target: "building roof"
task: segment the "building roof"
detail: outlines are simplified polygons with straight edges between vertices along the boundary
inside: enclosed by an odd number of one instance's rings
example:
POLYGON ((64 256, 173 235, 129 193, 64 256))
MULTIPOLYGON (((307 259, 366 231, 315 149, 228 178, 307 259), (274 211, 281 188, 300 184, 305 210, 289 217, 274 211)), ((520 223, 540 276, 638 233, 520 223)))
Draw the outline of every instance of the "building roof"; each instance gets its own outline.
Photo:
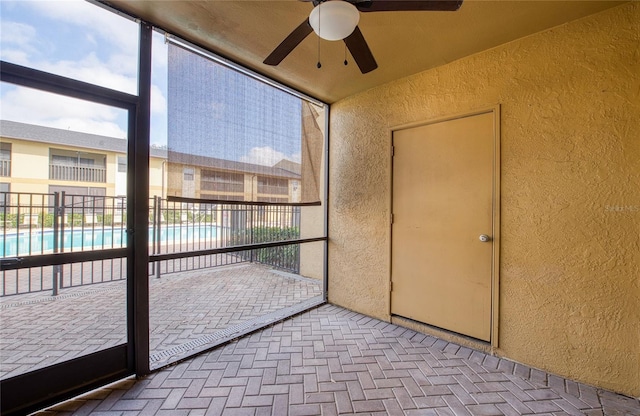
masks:
POLYGON ((283 159, 273 166, 275 167, 273 168, 279 168, 290 172, 299 175, 301 174, 301 164, 287 159, 283 159))
MULTIPOLYGON (((83 148, 87 149, 113 152, 126 154, 127 150, 127 141, 123 139, 48 127, 5 120, 0 120, 0 137, 52 144, 83 148)), ((152 158, 153 157, 166 159, 168 152, 164 149, 150 148, 152 158)))

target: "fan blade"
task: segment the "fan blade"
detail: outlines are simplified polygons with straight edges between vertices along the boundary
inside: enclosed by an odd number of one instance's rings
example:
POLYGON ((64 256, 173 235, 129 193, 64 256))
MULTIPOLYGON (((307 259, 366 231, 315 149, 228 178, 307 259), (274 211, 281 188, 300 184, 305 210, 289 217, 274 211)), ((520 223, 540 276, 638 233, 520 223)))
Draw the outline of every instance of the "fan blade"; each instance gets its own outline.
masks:
POLYGON ((362 12, 393 11, 455 11, 459 9, 462 4, 463 0, 367 0, 354 3, 358 10, 362 12))
POLYGON ((362 73, 365 74, 377 68, 378 66, 358 26, 355 29, 348 37, 344 39, 346 45, 362 73))
POLYGON ((264 64, 276 66, 297 46, 313 31, 308 19, 302 23, 281 42, 275 49, 263 62, 264 64))

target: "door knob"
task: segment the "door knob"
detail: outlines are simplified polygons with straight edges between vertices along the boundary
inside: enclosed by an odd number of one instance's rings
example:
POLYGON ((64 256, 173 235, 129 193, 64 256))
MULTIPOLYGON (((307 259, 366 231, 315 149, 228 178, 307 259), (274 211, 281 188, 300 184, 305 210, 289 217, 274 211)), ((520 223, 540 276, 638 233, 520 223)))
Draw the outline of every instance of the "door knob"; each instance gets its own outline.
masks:
POLYGON ((479 240, 482 242, 487 242, 491 240, 491 239, 488 235, 484 234, 482 234, 479 236, 479 240))

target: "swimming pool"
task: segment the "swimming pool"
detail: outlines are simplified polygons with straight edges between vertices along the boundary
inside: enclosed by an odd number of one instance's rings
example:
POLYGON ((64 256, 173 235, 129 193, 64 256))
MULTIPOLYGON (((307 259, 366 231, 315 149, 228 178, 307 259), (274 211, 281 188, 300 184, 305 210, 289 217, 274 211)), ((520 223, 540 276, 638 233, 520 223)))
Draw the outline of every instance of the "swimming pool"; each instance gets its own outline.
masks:
MULTIPOLYGON (((98 249, 120 248, 126 246, 126 231, 122 228, 95 228, 64 230, 63 235, 59 235, 59 247, 65 246, 63 251, 78 251, 98 249)), ((0 256, 9 257, 52 253, 54 249, 54 231, 46 230, 0 234, 0 256)), ((207 225, 197 226, 172 225, 160 227, 160 244, 184 244, 188 242, 216 240, 218 233, 218 226, 207 225)), ((157 242, 158 235, 154 236, 154 229, 149 227, 149 239, 150 245, 155 237, 157 242)))

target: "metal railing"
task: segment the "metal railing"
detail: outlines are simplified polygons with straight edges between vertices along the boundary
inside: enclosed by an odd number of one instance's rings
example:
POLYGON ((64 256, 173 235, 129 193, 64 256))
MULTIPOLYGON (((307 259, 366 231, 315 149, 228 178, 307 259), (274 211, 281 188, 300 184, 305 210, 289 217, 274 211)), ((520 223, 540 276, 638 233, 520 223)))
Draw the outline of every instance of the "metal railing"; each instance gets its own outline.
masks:
MULTIPOLYGON (((126 206, 124 197, 114 197, 79 195, 69 195, 64 192, 48 194, 1 192, 0 197, 0 257, 18 259, 26 256, 118 248, 126 246, 126 206)), ((111 259, 91 262, 9 270, 2 270, 2 286, 0 290, 0 296, 51 290, 54 296, 63 288, 123 279, 126 274, 126 266, 125 259, 111 259)))
MULTIPOLYGON (((0 192, 0 258, 4 260, 44 254, 120 248, 126 246, 126 197, 69 195, 64 192, 45 194, 0 192)), ((149 254, 182 253, 256 243, 299 239, 300 206, 260 206, 239 202, 221 204, 172 202, 156 197, 150 199, 149 222, 149 254)), ((54 296, 64 288, 126 279, 126 258, 111 259, 43 267, 2 270, 0 296, 5 296, 50 290, 54 296)), ((149 275, 157 277, 166 274, 246 262, 257 262, 298 273, 300 260, 299 243, 283 246, 157 261, 149 263, 149 275)))
MULTIPOLYGON (((152 234, 150 238, 150 254, 162 254, 204 250, 265 242, 291 240, 299 238, 300 216, 300 207, 283 205, 257 206, 241 202, 231 202, 222 204, 204 203, 188 203, 169 201, 156 197, 150 207, 150 219, 152 219, 152 234)), ((152 273, 159 275, 165 273, 205 268, 248 261, 262 263, 297 273, 299 272, 299 247, 293 244, 289 246, 244 251, 227 254, 216 254, 155 262, 151 264, 152 273)))
POLYGON ((289 190, 287 186, 265 185, 260 185, 259 183, 258 188, 258 193, 261 194, 266 194, 287 195, 289 191, 289 190))
POLYGON ((106 168, 102 167, 102 168, 78 166, 73 166, 50 164, 49 167, 49 179, 56 180, 87 182, 95 182, 106 183, 106 168))
POLYGON ((224 192, 243 193, 244 191, 244 183, 222 182, 215 182, 204 179, 201 179, 201 190, 208 191, 224 192))

